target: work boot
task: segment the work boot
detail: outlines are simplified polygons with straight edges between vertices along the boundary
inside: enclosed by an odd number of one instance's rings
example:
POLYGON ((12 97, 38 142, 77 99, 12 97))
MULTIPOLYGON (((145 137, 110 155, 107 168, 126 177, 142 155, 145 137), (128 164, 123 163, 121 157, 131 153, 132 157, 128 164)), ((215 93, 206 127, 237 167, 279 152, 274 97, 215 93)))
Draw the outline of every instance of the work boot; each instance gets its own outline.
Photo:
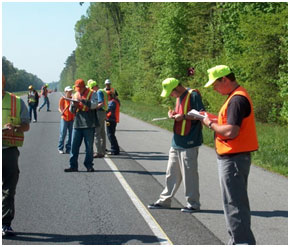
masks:
POLYGON ((76 168, 68 168, 64 169, 64 172, 78 172, 78 169, 76 168))

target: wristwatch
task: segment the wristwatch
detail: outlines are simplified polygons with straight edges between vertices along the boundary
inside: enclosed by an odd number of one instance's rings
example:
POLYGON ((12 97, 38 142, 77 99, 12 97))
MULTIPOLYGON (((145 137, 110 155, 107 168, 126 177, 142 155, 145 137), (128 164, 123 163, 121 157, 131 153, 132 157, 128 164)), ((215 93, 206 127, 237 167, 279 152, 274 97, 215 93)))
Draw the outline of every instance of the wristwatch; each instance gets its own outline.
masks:
POLYGON ((210 122, 208 126, 210 130, 211 129, 213 128, 211 127, 213 123, 214 122, 210 122))

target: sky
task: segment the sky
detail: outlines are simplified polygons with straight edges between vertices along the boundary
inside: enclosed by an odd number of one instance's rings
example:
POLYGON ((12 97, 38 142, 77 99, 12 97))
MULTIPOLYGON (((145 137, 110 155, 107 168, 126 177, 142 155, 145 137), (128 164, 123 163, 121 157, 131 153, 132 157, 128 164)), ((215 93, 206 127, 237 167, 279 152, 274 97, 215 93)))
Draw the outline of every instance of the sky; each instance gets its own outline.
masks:
POLYGON ((2 56, 5 56, 16 68, 25 70, 29 73, 36 74, 43 82, 48 83, 55 81, 59 81, 60 74, 65 65, 67 57, 71 55, 76 46, 74 29, 76 22, 80 19, 82 15, 85 15, 90 3, 85 2, 82 6, 77 2, 2 2, 2 56))

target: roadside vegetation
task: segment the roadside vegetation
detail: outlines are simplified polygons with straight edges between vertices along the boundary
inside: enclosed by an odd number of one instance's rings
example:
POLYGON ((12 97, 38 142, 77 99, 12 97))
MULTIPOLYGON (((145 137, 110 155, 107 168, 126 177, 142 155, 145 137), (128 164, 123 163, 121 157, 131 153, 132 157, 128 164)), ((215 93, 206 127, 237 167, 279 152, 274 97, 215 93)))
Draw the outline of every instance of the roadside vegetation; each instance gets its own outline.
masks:
MULTIPOLYGON (((284 176, 288 177, 288 126, 281 126, 273 124, 269 124, 257 122, 257 128, 259 144, 259 150, 252 153, 252 163, 267 170, 280 174, 284 176)), ((173 124, 172 120, 156 121, 152 122, 153 118, 163 117, 167 116, 168 109, 164 107, 156 105, 137 104, 127 100, 121 100, 121 112, 168 130, 172 131, 173 124)), ((213 132, 207 128, 203 128, 204 145, 214 147, 214 143, 213 132)))
MULTIPOLYGON (((76 48, 67 59, 60 75, 59 89, 63 90, 68 85, 72 86, 76 79, 81 78, 85 80, 94 79, 102 87, 106 79, 110 79, 112 86, 116 88, 122 101, 121 111, 150 122, 153 117, 167 116, 168 107, 174 107, 174 100, 160 98, 161 82, 168 77, 174 77, 180 80, 184 86, 198 89, 201 93, 207 112, 217 113, 225 98, 212 91, 203 87, 207 80, 207 69, 220 64, 228 65, 235 74, 238 83, 247 89, 253 101, 257 125, 260 148, 253 155, 253 163, 288 177, 288 20, 288 2, 142 2, 92 2, 88 8, 87 13, 78 20, 75 27, 76 48), (191 77, 187 70, 191 67, 195 67, 195 75, 191 77)), ((2 69, 7 78, 7 91, 26 91, 29 84, 34 85, 36 89, 40 89, 41 81, 37 78, 13 67, 13 63, 2 57, 2 69)), ((213 133, 204 127, 204 144, 213 145, 213 133)), ((153 123, 170 130, 173 124, 167 120, 153 123)))

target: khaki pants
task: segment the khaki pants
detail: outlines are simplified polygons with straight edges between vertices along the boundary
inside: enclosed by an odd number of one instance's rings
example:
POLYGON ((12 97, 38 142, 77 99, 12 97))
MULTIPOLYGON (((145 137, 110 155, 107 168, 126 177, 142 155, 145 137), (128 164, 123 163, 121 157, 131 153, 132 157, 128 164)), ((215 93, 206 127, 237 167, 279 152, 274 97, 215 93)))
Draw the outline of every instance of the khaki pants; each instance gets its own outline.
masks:
POLYGON ((199 188, 199 184, 198 165, 197 160, 199 147, 197 147, 186 149, 175 149, 171 147, 169 153, 169 157, 166 174, 166 186, 161 194, 159 199, 156 203, 169 207, 171 204, 171 198, 175 195, 182 181, 183 181, 185 196, 188 207, 200 208, 200 204, 199 197, 200 199, 199 188))
POLYGON ((99 121, 99 125, 95 130, 95 139, 96 151, 98 154, 105 155, 106 149, 106 137, 105 126, 106 112, 104 111, 98 110, 97 112, 97 116, 99 121))

